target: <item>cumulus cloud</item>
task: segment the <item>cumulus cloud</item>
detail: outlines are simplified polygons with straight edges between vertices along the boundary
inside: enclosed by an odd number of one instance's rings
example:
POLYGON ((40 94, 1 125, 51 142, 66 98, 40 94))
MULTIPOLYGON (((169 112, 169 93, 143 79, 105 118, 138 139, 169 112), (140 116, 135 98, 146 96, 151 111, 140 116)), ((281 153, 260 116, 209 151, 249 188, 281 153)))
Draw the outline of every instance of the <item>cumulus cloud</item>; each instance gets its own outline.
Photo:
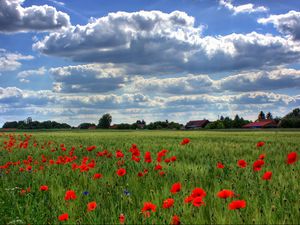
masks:
POLYGON ((172 94, 178 94, 187 95, 191 94, 212 93, 216 92, 220 93, 225 91, 236 92, 248 92, 253 91, 274 90, 297 87, 300 88, 300 70, 284 68, 279 68, 269 71, 255 71, 235 74, 216 80, 211 79, 208 75, 193 75, 191 74, 186 76, 171 78, 157 78, 159 77, 151 78, 137 77, 134 81, 133 86, 133 90, 138 91, 172 94))
POLYGON ((58 29, 64 27, 70 26, 70 18, 68 14, 58 11, 53 7, 48 5, 38 6, 34 5, 29 7, 23 7, 22 4, 25 0, 1 0, 0 7, 0 32, 9 33, 17 32, 40 31, 46 31, 58 29))
POLYGON ((291 40, 267 34, 259 34, 255 32, 244 34, 233 34, 222 36, 201 36, 201 27, 195 26, 195 19, 183 12, 177 11, 166 13, 158 11, 141 11, 130 13, 124 12, 110 13, 106 16, 91 21, 85 25, 71 26, 58 32, 53 32, 34 44, 33 48, 45 54, 69 58, 75 61, 94 63, 94 62, 133 65, 134 72, 141 74, 152 69, 152 74, 168 71, 170 73, 184 72, 197 73, 230 70, 256 68, 284 64, 299 61, 300 53, 300 47, 291 40))
POLYGON ((232 11, 234 15, 244 13, 248 13, 248 14, 260 12, 267 12, 268 10, 269 9, 263 6, 260 6, 256 7, 251 3, 241 5, 237 6, 235 6, 232 4, 232 0, 220 0, 219 3, 220 5, 225 7, 231 11, 232 11))
POLYGON ((1 49, 0 47, 0 70, 3 71, 12 71, 17 69, 22 65, 20 61, 25 60, 32 60, 34 57, 30 55, 23 55, 19 53, 14 53, 8 52, 4 49, 1 49))
POLYGON ((284 34, 292 36, 294 40, 300 40, 300 12, 292 10, 285 14, 275 15, 270 15, 270 16, 266 18, 262 18, 258 19, 258 23, 265 24, 271 23, 278 31, 284 34))
POLYGON ((112 64, 107 64, 103 65, 97 64, 87 64, 85 65, 68 66, 62 67, 52 68, 49 70, 53 77, 55 81, 53 89, 57 92, 74 93, 83 92, 94 93, 98 93, 111 91, 119 89, 123 87, 128 80, 124 69, 116 67, 112 64))
POLYGON ((45 75, 46 71, 48 71, 44 68, 46 67, 40 67, 39 69, 35 70, 28 70, 22 71, 17 74, 17 76, 21 82, 26 83, 30 82, 28 81, 30 80, 25 79, 31 76, 37 76, 35 75, 40 76, 45 75))

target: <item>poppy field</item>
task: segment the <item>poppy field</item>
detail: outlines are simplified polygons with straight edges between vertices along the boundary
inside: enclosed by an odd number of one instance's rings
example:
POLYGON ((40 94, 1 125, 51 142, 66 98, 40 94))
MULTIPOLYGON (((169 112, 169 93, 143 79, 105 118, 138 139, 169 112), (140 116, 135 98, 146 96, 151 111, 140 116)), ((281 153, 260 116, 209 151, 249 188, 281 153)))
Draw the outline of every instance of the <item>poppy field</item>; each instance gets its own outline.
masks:
POLYGON ((187 131, 90 131, 86 132, 78 131, 58 132, 14 132, 0 133, 0 224, 174 224, 300 224, 300 165, 299 160, 300 132, 266 131, 255 132, 187 131))

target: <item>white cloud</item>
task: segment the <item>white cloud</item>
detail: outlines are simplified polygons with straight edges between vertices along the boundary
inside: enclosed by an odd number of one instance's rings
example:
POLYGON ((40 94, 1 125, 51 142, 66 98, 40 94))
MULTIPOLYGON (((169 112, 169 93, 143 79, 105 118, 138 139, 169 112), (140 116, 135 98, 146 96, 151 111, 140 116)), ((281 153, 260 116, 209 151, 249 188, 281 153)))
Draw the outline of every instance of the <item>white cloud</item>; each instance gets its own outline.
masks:
POLYGON ((241 5, 237 6, 235 6, 232 4, 232 0, 219 0, 219 4, 222 6, 226 7, 228 9, 233 12, 234 15, 244 13, 248 13, 248 14, 260 12, 267 12, 268 10, 269 9, 263 6, 260 6, 256 7, 251 3, 241 5))
POLYGON ((70 19, 69 15, 61 11, 57 11, 54 7, 46 5, 40 6, 35 5, 28 7, 23 7, 22 4, 25 0, 1 0, 0 9, 0 32, 9 33, 17 32, 40 31, 46 31, 58 29, 64 27, 70 26, 70 19))
POLYGON ((272 23, 279 32, 292 36, 294 40, 300 40, 300 12, 292 10, 285 14, 275 15, 270 15, 270 16, 266 18, 262 18, 258 19, 258 23, 265 24, 272 23))
POLYGON ((157 77, 153 78, 135 77, 133 84, 133 91, 137 91, 151 93, 162 93, 182 95, 209 93, 215 93, 213 92, 221 93, 226 91, 235 92, 264 91, 262 90, 275 90, 289 88, 300 88, 300 70, 284 68, 278 68, 269 71, 265 70, 261 71, 253 71, 235 74, 216 80, 211 79, 208 75, 192 75, 192 74, 185 76, 170 78, 159 78, 157 77))
POLYGON ((35 70, 27 70, 19 72, 17 75, 18 78, 26 78, 30 76, 33 76, 37 75, 41 76, 45 74, 47 70, 46 71, 45 67, 40 67, 39 69, 35 70))
POLYGON ((171 13, 163 13, 159 11, 141 11, 132 13, 121 12, 111 13, 107 16, 95 19, 86 25, 72 26, 59 32, 53 32, 34 44, 33 48, 45 54, 69 58, 75 61, 94 63, 113 63, 132 68, 132 73, 143 75, 150 75, 169 72, 173 73, 184 72, 193 73, 258 68, 277 65, 282 65, 287 63, 298 62, 300 57, 300 47, 291 40, 286 39, 268 34, 259 34, 255 32, 244 34, 233 34, 222 36, 201 36, 201 27, 195 27, 194 18, 183 12, 176 11, 171 13))
POLYGON ((34 57, 30 55, 23 55, 19 53, 14 53, 8 52, 4 49, 0 49, 0 70, 3 71, 12 71, 18 69, 22 65, 20 61, 25 60, 32 60, 34 57))
POLYGON ((121 68, 116 67, 112 64, 107 64, 103 65, 97 64, 88 64, 84 65, 69 66, 53 68, 49 70, 53 77, 55 81, 54 86, 54 91, 59 92, 74 93, 83 92, 96 93, 107 92, 115 90, 122 88, 128 79, 125 71, 121 68))

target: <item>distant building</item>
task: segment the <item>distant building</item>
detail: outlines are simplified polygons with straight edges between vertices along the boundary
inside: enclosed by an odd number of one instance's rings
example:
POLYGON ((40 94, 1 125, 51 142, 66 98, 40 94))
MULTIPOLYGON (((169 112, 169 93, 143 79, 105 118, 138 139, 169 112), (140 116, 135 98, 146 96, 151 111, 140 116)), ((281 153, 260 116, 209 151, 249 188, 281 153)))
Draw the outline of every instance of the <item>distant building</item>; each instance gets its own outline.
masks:
POLYGON ((96 129, 96 126, 91 126, 89 127, 87 128, 89 129, 96 129))
POLYGON ((195 121, 190 121, 185 125, 185 129, 200 129, 205 127, 209 122, 208 120, 193 120, 195 121))
POLYGON ((242 127, 245 128, 276 128, 278 127, 278 123, 277 125, 276 121, 270 119, 266 119, 264 120, 258 121, 247 124, 242 127))

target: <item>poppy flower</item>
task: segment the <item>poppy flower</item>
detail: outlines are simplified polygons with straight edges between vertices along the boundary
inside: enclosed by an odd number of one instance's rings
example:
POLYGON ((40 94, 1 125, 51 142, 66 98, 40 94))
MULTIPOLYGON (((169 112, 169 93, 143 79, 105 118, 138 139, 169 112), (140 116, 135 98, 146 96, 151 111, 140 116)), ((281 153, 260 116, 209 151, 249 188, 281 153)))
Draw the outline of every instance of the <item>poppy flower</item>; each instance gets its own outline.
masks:
POLYGON ((117 170, 117 175, 120 176, 124 176, 126 174, 126 170, 123 168, 121 168, 117 170))
POLYGON ((96 173, 95 175, 94 173, 93 179, 98 179, 102 178, 102 174, 98 173, 96 173))
POLYGON ((202 205, 206 205, 205 204, 203 201, 202 197, 201 196, 197 196, 199 197, 194 198, 193 203, 194 206, 199 207, 202 205))
POLYGON ((229 190, 223 190, 217 193, 217 197, 225 199, 227 198, 231 198, 235 196, 233 195, 235 195, 233 191, 229 190))
POLYGON ((160 171, 159 174, 160 176, 164 176, 166 173, 164 171, 160 171))
POLYGON ((159 164, 155 166, 154 170, 162 170, 162 166, 159 164))
POLYGON ((87 204, 87 209, 88 211, 92 211, 95 210, 95 209, 97 206, 96 202, 94 201, 87 204))
POLYGON ((42 185, 41 187, 40 185, 40 190, 43 191, 48 191, 48 186, 44 185, 42 185))
POLYGON ((120 150, 117 150, 116 153, 116 158, 123 158, 124 157, 124 153, 120 150))
POLYGON ((288 154, 287 157, 287 164, 293 164, 298 160, 298 156, 296 152, 292 152, 288 154))
POLYGON ((244 168, 248 165, 247 164, 245 160, 238 160, 238 162, 237 163, 240 168, 244 168))
POLYGON ((158 207, 154 204, 150 202, 145 202, 143 208, 142 207, 142 212, 153 211, 151 212, 156 212, 156 207, 158 207))
POLYGON ((180 217, 176 215, 175 214, 172 218, 172 220, 171 225, 180 225, 180 217))
POLYGON ((125 218, 124 214, 120 214, 119 219, 120 224, 124 224, 125 220, 125 218))
POLYGON ((225 167, 221 162, 218 162, 217 164, 217 168, 222 169, 225 167))
POLYGON ((58 218, 60 221, 65 221, 69 219, 69 217, 68 213, 66 213, 59 215, 58 218))
POLYGON ((263 180, 270 180, 272 176, 272 172, 270 171, 269 171, 265 172, 265 173, 262 177, 263 180))
POLYGON ((241 208, 245 208, 246 206, 246 201, 244 200, 234 200, 236 201, 231 201, 233 202, 229 203, 228 208, 231 210, 239 209, 241 208))
POLYGON ((77 198, 76 195, 75 191, 71 190, 67 190, 69 191, 66 191, 65 198, 65 200, 69 200, 72 199, 73 200, 77 198))
POLYGON ((143 177, 145 175, 141 172, 138 172, 138 177, 143 177))
POLYGON ((261 154, 259 157, 259 159, 263 160, 265 158, 265 154, 261 154))
POLYGON ((264 165, 264 161, 259 159, 260 160, 255 161, 253 164, 253 169, 254 171, 258 171, 261 170, 262 166, 264 165))
POLYGON ((171 188, 170 192, 173 194, 174 194, 180 191, 181 189, 181 183, 177 182, 179 183, 174 183, 171 188))
POLYGON ((147 163, 151 163, 152 162, 151 153, 150 152, 146 152, 144 157, 144 161, 147 163))
POLYGON ((256 145, 258 148, 264 146, 265 144, 265 142, 261 141, 259 143, 258 141, 256 145))
POLYGON ((163 206, 161 206, 165 209, 170 208, 174 205, 174 199, 173 198, 169 198, 165 200, 164 199, 163 206))
POLYGON ((190 139, 188 138, 184 138, 181 143, 181 145, 185 145, 189 143, 190 141, 190 139))
POLYGON ((185 198, 184 201, 185 203, 189 203, 193 201, 195 199, 191 196, 189 196, 185 198))
POLYGON ((88 151, 91 151, 97 148, 96 147, 94 144, 93 146, 89 146, 85 149, 88 151))
POLYGON ((206 196, 206 192, 201 188, 195 188, 192 192, 191 196, 194 198, 199 197, 205 197, 206 196))

